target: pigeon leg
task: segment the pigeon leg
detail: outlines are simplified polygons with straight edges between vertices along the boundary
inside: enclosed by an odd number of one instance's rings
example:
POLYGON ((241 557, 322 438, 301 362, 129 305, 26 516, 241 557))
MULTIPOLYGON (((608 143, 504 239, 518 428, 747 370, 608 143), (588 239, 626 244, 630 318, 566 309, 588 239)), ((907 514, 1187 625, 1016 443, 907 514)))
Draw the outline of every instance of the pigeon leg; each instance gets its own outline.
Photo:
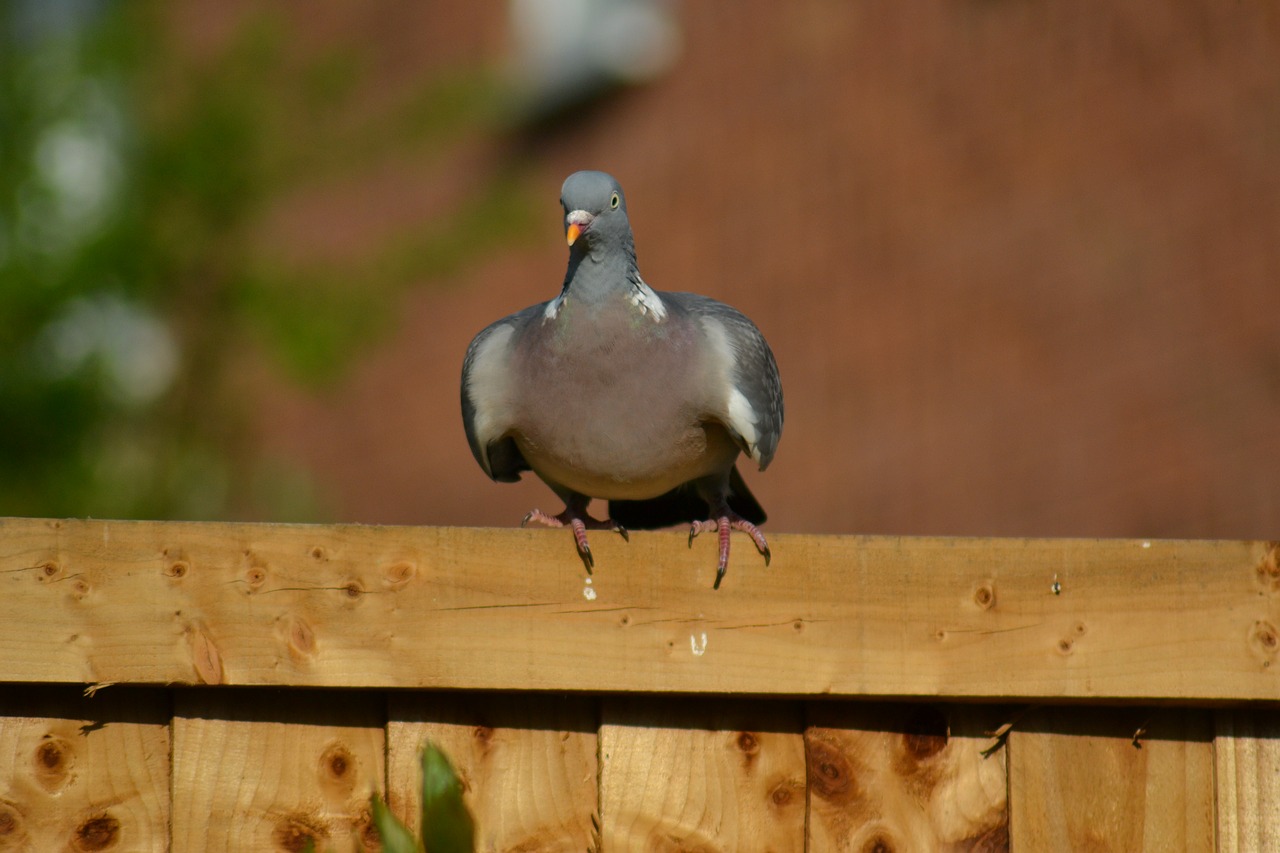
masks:
POLYGON ((578 505, 572 501, 567 503, 565 510, 557 515, 549 515, 538 509, 531 510, 520 523, 522 528, 532 521, 549 527, 558 528, 568 525, 572 531, 578 553, 589 575, 592 571, 595 562, 587 538, 587 530, 606 530, 618 532, 624 540, 629 541, 629 534, 624 527, 610 519, 598 520, 587 514, 585 502, 578 505))
POLYGON ((693 540, 699 533, 715 531, 718 533, 719 555, 717 574, 712 588, 718 589, 727 569, 730 547, 730 533, 733 528, 747 533, 752 539, 760 553, 764 556, 766 566, 770 564, 771 553, 763 532, 756 526, 727 507, 722 505, 713 519, 694 521, 691 525, 689 535, 689 544, 691 548, 693 540))

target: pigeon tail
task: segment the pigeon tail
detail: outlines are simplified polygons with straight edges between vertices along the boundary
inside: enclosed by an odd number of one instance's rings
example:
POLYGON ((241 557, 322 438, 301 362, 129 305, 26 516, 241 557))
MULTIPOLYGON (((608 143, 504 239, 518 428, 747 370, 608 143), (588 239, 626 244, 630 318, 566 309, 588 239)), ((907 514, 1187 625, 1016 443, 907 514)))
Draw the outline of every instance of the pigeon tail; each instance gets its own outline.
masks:
MULTIPOLYGON (((707 519, 713 515, 713 506, 700 495, 691 481, 655 498, 643 500, 614 500, 609 502, 609 516, 629 529, 649 530, 680 525, 707 519)), ((745 520, 757 525, 765 522, 767 515, 753 494, 749 490, 735 464, 729 475, 729 491, 726 501, 728 508, 745 520)))

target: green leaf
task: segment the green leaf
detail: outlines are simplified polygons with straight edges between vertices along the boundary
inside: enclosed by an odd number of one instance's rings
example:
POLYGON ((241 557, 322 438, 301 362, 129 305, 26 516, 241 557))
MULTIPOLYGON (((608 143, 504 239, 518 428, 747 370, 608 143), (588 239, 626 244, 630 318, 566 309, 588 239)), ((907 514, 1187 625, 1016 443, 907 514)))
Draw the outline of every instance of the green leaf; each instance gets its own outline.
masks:
POLYGON ((408 828, 394 816, 376 791, 371 797, 371 805, 374 824, 381 840, 383 853, 419 853, 422 849, 408 828))
POLYGON ((474 853, 474 821, 463 799, 463 786, 456 772, 443 752, 428 741, 422 752, 422 815, 421 834, 425 853, 474 853))

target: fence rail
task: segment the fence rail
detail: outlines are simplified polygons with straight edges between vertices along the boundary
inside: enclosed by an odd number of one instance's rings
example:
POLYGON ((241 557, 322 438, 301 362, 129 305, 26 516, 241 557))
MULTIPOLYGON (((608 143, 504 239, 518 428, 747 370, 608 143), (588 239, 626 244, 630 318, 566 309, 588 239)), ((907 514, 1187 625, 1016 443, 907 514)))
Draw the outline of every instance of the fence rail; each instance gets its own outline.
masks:
POLYGON ((395 810, 413 820, 416 750, 426 737, 443 745, 466 779, 483 850, 808 851, 879 850, 1280 850, 1280 545, 1273 542, 1109 541, 775 536, 771 569, 742 547, 721 590, 712 591, 713 545, 666 533, 594 538, 597 571, 588 579, 562 531, 2 519, 0 523, 0 850, 301 850, 309 837, 338 850, 377 848, 366 805, 371 788, 385 790, 395 810))

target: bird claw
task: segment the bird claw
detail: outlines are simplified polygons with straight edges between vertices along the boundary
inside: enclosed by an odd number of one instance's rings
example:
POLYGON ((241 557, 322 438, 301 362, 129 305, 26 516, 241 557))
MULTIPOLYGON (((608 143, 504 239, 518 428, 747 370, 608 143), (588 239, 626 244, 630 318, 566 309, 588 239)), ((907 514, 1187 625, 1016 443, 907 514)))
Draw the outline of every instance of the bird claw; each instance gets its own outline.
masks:
POLYGON ((718 530, 718 523, 713 520, 708 520, 704 521, 696 520, 691 523, 689 531, 688 542, 688 547, 692 548, 694 538, 704 531, 718 530))
POLYGON ((688 545, 691 549, 695 537, 702 532, 717 531, 720 537, 720 560, 712 589, 719 589, 727 569, 729 550, 729 531, 734 528, 747 533, 763 557, 766 567, 771 563, 771 552, 763 535, 755 525, 730 510, 725 509, 716 519, 692 521, 689 531, 688 545))
POLYGON ((587 541, 587 530, 611 530, 617 532, 625 541, 629 542, 629 532, 621 525, 611 519, 597 520, 587 515, 584 508, 567 506, 563 512, 557 515, 549 515, 536 508, 527 513, 522 520, 520 526, 525 527, 531 522, 536 522, 553 528, 570 527, 573 532, 576 548, 589 575, 594 567, 594 557, 587 541))
POLYGON ((520 527, 524 528, 532 521, 542 524, 549 527, 557 528, 565 526, 565 513, 558 516, 551 516, 546 514, 539 509, 535 508, 526 514, 520 523, 520 527))

